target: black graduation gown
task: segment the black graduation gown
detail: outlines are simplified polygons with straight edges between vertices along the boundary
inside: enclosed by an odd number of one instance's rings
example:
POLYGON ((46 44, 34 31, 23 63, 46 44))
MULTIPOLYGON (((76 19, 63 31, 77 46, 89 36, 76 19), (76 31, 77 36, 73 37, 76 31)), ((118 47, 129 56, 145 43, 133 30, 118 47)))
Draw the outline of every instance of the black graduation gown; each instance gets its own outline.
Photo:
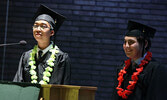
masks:
MULTIPOLYGON (((69 58, 68 54, 63 52, 60 50, 59 49, 59 53, 55 54, 56 56, 55 65, 52 73, 51 74, 50 80, 49 84, 70 84, 70 76, 71 72, 70 67, 69 58)), ((13 81, 16 82, 31 82, 31 76, 29 71, 31 66, 27 63, 29 63, 30 53, 33 51, 31 50, 28 51, 23 53, 20 60, 18 68, 18 71, 17 71, 13 81)), ((49 51, 39 60, 37 60, 35 56, 36 62, 37 63, 36 66, 37 66, 36 70, 38 78, 38 84, 41 79, 42 81, 43 73, 44 71, 47 66, 46 62, 49 58, 51 54, 49 51)))
MULTIPOLYGON (((157 62, 152 58, 152 59, 144 68, 143 72, 141 72, 141 73, 138 78, 140 78, 139 79, 132 94, 129 95, 127 100, 167 100, 167 67, 162 65, 161 64, 157 62)), ((129 80, 131 80, 131 76, 135 70, 136 69, 134 68, 138 66, 134 66, 131 65, 127 71, 128 74, 124 75, 124 80, 121 87, 125 90, 128 84, 129 80)), ((114 94, 114 99, 111 100, 124 100, 119 96, 118 96, 116 88, 118 84, 118 80, 114 88, 115 89, 114 94)), ((121 70, 123 67, 125 66, 121 66, 121 70)))

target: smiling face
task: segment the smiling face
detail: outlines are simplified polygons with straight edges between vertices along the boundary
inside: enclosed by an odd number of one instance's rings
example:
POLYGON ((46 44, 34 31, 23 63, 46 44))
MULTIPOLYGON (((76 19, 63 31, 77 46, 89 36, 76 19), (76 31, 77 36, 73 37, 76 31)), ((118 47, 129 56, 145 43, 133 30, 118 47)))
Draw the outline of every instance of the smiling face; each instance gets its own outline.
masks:
POLYGON ((137 40, 137 38, 135 37, 125 36, 124 41, 123 48, 126 55, 128 57, 134 60, 138 59, 138 58, 142 57, 142 47, 137 40))
POLYGON ((47 21, 41 20, 37 21, 35 21, 33 28, 33 35, 37 42, 40 43, 49 43, 50 41, 50 37, 54 35, 54 31, 50 29, 50 25, 47 21))

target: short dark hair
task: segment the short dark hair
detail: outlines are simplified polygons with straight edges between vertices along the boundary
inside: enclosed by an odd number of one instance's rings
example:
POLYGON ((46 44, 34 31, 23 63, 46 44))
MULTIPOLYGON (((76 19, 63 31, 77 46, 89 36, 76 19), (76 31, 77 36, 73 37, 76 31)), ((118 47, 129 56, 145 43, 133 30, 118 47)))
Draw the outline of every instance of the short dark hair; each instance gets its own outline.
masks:
POLYGON ((146 48, 145 49, 147 52, 151 47, 151 42, 150 38, 145 38, 141 36, 135 38, 137 38, 137 40, 141 46, 144 45, 146 39, 147 42, 148 40, 148 44, 146 48))

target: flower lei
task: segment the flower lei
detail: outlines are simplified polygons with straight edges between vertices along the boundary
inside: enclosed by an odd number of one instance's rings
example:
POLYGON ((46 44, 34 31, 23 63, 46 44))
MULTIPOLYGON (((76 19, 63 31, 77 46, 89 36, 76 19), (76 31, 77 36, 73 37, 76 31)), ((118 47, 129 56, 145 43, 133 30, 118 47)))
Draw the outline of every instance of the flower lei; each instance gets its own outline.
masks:
MULTIPOLYGON (((50 81, 49 77, 51 76, 51 72, 53 72, 54 62, 56 57, 55 54, 59 52, 59 50, 57 46, 55 45, 54 49, 52 44, 52 46, 50 50, 48 50, 52 53, 51 54, 50 58, 46 61, 48 66, 46 67, 44 72, 43 73, 43 80, 40 81, 39 84, 48 84, 49 80, 50 81)), ((30 52, 30 56, 29 60, 30 60, 29 64, 31 67, 29 73, 30 71, 31 77, 31 81, 32 79, 31 83, 37 83, 37 77, 38 79, 37 74, 35 70, 36 68, 35 54, 37 53, 37 45, 35 45, 31 53, 30 52)))
POLYGON ((152 53, 148 51, 146 56, 145 57, 141 62, 141 63, 137 69, 136 67, 136 71, 138 72, 133 72, 132 76, 131 77, 131 81, 129 81, 129 84, 126 88, 128 89, 123 89, 122 90, 121 85, 124 80, 123 76, 125 76, 123 75, 127 73, 126 69, 127 70, 128 69, 131 63, 131 59, 126 60, 125 63, 125 67, 122 69, 120 71, 118 75, 119 76, 117 80, 118 80, 118 86, 116 87, 117 91, 117 94, 123 98, 123 99, 127 99, 130 94, 132 94, 133 91, 138 80, 138 75, 143 71, 143 67, 150 61, 152 57, 152 53))

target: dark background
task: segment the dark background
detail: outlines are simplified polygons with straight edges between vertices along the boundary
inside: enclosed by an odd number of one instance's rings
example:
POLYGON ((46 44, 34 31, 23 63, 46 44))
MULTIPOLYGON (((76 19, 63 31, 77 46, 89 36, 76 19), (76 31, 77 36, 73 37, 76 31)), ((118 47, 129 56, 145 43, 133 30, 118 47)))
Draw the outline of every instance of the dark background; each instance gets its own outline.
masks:
MULTIPOLYGON (((115 69, 126 58, 122 48, 123 38, 124 34, 126 30, 128 20, 132 20, 140 22, 151 26, 157 29, 155 37, 152 41, 152 47, 150 51, 152 52, 154 57, 159 61, 165 64, 167 64, 167 22, 167 0, 10 0, 9 3, 8 21, 6 39, 6 43, 18 42, 21 40, 25 40, 29 43, 24 47, 17 45, 14 46, 0 47, 0 76, 1 80, 12 81, 17 69, 19 60, 22 53, 27 50, 31 49, 36 42, 32 35, 32 26, 34 21, 32 18, 38 7, 40 3, 44 4, 67 17, 67 19, 62 26, 57 34, 56 43, 64 52, 68 52, 71 59, 72 67, 72 79, 71 81, 73 85, 90 86, 94 86, 98 87, 96 94, 96 100, 112 100, 113 89, 114 81, 116 73, 115 69), (5 59, 2 58, 5 54, 5 59)), ((7 0, 0 0, 0 44, 3 44, 5 40, 5 29, 7 0)))

